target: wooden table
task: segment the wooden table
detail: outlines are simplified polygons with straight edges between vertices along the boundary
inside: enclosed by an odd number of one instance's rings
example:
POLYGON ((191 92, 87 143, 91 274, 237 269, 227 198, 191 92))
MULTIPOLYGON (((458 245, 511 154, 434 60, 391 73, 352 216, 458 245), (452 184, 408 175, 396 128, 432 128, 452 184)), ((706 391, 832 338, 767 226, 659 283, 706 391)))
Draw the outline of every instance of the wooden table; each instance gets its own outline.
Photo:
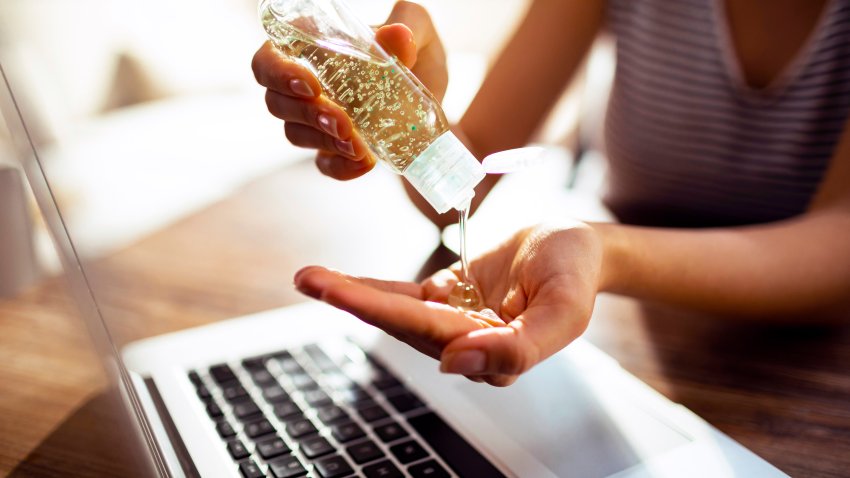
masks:
MULTIPOLYGON (((303 301, 290 285, 293 272, 308 262, 328 263, 355 269, 380 257, 422 261, 431 251, 404 249, 380 216, 381 208, 319 202, 323 190, 339 187, 319 178, 310 165, 298 164, 248 186, 231 197, 166 228, 113 255, 89 265, 107 316, 121 324, 119 338, 122 342, 303 301), (317 240, 358 222, 369 233, 358 237, 354 227, 334 240, 317 240), (330 208, 348 219, 348 226, 318 221, 330 208), (282 190, 296 195, 298 207, 279 207, 282 190)), ((620 361, 625 368, 675 401, 683 404, 723 431, 792 476, 840 477, 850 474, 850 328, 756 328, 614 297, 601 297, 587 338, 620 361)), ((106 383, 80 322, 59 280, 46 280, 14 298, 0 301, 0 474, 16 476, 135 476, 136 467, 113 424, 119 412, 104 392, 106 383)), ((435 233, 424 242, 437 244, 435 233)))

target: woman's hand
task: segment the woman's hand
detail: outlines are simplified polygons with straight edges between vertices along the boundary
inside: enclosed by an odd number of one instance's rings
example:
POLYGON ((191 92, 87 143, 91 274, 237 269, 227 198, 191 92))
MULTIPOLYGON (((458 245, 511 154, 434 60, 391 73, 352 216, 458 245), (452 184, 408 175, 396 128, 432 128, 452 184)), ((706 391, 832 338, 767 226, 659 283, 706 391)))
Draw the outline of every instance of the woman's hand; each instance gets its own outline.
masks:
MULTIPOLYGON (((317 149, 316 164, 323 174, 341 180, 349 180, 363 175, 374 167, 375 160, 364 141, 354 130, 351 120, 344 111, 322 94, 321 85, 308 68, 288 57, 267 40, 254 56, 252 66, 257 81, 267 89, 266 98, 267 107, 273 115, 285 121, 285 133, 290 142, 297 146, 317 149)), ((439 101, 443 99, 447 84, 447 74, 444 50, 426 10, 418 4, 402 1, 396 4, 386 23, 376 30, 376 41, 389 53, 395 56, 408 67, 439 101)))
POLYGON ((442 372, 463 374, 472 379, 498 386, 510 385, 521 374, 570 343, 586 329, 602 279, 602 244, 595 230, 581 222, 559 227, 543 226, 521 231, 499 247, 470 262, 470 273, 487 309, 481 312, 462 311, 446 305, 447 297, 458 280, 459 269, 442 270, 421 284, 358 278, 315 266, 303 269, 295 275, 295 285, 302 292, 351 313, 430 356, 440 360, 442 372))

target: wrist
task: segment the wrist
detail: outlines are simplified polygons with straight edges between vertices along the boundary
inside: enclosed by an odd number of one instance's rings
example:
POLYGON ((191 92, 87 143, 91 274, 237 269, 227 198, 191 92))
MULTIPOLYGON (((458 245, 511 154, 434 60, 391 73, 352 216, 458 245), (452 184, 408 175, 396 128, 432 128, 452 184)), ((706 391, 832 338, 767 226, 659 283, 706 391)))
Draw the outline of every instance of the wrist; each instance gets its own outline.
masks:
POLYGON ((622 227, 618 224, 606 223, 589 223, 589 225, 597 234, 602 246, 602 258, 600 268, 599 286, 598 287, 599 292, 613 292, 617 293, 622 292, 625 274, 624 265, 626 262, 625 258, 627 254, 625 244, 622 227))

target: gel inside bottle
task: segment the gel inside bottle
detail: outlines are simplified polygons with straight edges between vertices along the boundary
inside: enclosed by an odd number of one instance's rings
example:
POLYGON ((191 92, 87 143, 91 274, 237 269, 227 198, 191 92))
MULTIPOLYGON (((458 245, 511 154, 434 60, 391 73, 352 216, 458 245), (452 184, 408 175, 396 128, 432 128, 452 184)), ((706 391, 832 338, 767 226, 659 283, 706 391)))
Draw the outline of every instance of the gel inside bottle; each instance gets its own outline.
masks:
POLYGON ((409 181, 437 212, 443 213, 453 208, 460 210, 474 196, 474 187, 486 176, 481 164, 449 130, 449 124, 437 100, 404 65, 388 54, 375 42, 373 31, 359 20, 341 0, 263 0, 260 5, 260 14, 263 25, 272 42, 285 53, 308 67, 320 81, 324 94, 343 109, 353 121, 355 129, 366 142, 375 156, 409 181))

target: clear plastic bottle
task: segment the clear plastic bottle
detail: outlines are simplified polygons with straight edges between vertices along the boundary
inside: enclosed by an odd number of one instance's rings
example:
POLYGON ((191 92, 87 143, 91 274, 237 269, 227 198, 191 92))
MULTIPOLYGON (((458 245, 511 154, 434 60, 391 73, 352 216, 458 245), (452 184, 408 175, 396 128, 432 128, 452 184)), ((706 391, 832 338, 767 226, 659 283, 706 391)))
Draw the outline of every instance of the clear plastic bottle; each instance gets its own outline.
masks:
POLYGON ((474 194, 474 187, 486 176, 483 167, 449 129, 449 124, 438 102, 405 66, 388 54, 375 42, 373 31, 357 19, 355 14, 340 0, 263 0, 260 4, 260 16, 265 30, 274 44, 289 56, 306 65, 316 76, 322 85, 324 94, 341 107, 353 121, 354 127, 370 147, 375 156, 407 179, 438 213, 454 208, 460 210, 467 206, 474 194))

